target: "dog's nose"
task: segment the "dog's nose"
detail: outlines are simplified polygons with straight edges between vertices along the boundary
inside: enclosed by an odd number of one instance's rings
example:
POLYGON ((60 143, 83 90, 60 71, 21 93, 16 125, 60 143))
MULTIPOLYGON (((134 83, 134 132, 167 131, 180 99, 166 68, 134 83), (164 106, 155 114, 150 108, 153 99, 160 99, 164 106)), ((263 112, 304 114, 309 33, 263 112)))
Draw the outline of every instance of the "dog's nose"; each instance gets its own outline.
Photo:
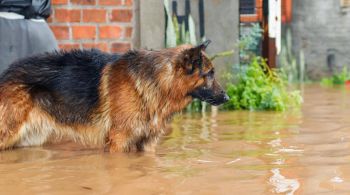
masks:
POLYGON ((229 101, 230 97, 225 93, 224 98, 225 103, 226 102, 229 101))

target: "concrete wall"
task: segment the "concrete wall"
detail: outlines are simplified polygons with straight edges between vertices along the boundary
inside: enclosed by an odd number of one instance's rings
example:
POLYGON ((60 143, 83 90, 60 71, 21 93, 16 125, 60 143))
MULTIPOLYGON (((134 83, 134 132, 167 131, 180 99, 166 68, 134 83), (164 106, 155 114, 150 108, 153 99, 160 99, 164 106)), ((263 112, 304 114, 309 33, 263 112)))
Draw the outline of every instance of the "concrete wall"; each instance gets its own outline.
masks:
MULTIPOLYGON (((218 64, 218 69, 223 71, 225 66, 228 64, 238 63, 238 54, 237 41, 239 38, 239 1, 219 0, 204 0, 205 18, 205 38, 212 40, 212 44, 208 48, 208 53, 212 54, 234 48, 236 52, 234 56, 215 60, 215 64, 218 64)), ((134 46, 144 48, 155 49, 164 48, 165 28, 165 20, 164 9, 162 0, 139 0, 134 2, 138 5, 136 5, 136 12, 138 9, 139 15, 135 13, 136 21, 136 30, 134 40, 134 46)), ((197 26, 196 30, 199 38, 199 27, 198 4, 198 0, 191 0, 191 13, 197 26)), ((177 0, 178 4, 178 14, 183 15, 184 13, 184 0, 177 0)), ((169 0, 170 5, 173 0, 169 0)))
POLYGON ((342 66, 350 66, 350 10, 341 8, 340 0, 328 0, 324 1, 316 0, 294 0, 293 5, 293 20, 292 25, 293 41, 294 47, 293 49, 297 55, 302 48, 305 54, 308 75, 313 79, 319 79, 320 77, 330 73, 332 68, 334 69, 341 69, 342 66), (335 63, 334 67, 328 67, 327 62, 327 56, 330 52, 335 54, 335 63))
MULTIPOLYGON (((239 0, 206 0, 205 3, 205 21, 206 37, 212 40, 213 44, 208 49, 209 54, 217 53, 218 52, 233 49, 234 47, 235 53, 233 56, 228 58, 219 58, 214 62, 219 66, 225 66, 239 63, 239 50, 237 46, 239 38, 239 0)), ((220 69, 224 71, 224 68, 220 69)))
POLYGON ((164 17, 165 17, 163 2, 162 0, 140 0, 140 32, 140 48, 158 49, 164 47, 164 42, 165 36, 164 32, 165 26, 165 21, 164 17))

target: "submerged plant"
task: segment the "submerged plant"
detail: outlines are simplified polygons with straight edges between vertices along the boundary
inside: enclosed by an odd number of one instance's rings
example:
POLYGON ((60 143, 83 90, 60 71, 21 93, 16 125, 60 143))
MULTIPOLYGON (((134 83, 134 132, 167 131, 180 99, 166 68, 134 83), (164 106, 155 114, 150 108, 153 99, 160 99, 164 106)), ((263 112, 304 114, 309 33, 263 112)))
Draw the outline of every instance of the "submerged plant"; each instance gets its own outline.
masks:
POLYGON ((270 69, 267 65, 265 60, 260 57, 254 57, 251 62, 247 67, 241 69, 237 76, 238 76, 238 80, 236 84, 227 84, 227 92, 231 99, 222 107, 225 109, 230 110, 245 109, 254 111, 255 110, 266 110, 283 111, 290 107, 300 106, 302 99, 298 91, 288 92, 286 85, 280 74, 276 71, 270 69))

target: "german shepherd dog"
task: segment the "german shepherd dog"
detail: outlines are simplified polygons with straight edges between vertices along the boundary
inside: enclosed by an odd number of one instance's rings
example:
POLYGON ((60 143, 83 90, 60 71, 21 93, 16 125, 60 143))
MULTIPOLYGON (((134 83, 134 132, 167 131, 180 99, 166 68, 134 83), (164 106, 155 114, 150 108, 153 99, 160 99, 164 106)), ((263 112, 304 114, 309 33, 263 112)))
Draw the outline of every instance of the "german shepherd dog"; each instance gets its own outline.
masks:
POLYGON ((62 51, 42 54, 20 60, 12 64, 2 75, 0 79, 0 150, 28 146, 37 146, 62 138, 68 138, 86 145, 98 145, 111 152, 124 151, 152 151, 165 128, 166 124, 174 113, 182 110, 196 97, 213 105, 218 105, 228 101, 228 96, 215 79, 213 65, 205 53, 208 41, 198 46, 183 45, 178 47, 155 51, 151 50, 131 50, 122 55, 116 54, 109 54, 96 50, 84 50, 62 51))

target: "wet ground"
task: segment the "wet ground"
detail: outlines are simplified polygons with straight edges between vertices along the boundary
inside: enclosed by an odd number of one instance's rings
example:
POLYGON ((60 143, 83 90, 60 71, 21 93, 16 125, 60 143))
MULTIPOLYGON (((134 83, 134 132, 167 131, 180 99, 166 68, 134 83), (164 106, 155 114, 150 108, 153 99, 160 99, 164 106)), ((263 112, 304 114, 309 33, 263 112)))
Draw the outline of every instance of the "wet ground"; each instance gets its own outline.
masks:
POLYGON ((176 117, 171 124, 173 131, 165 137, 158 147, 156 154, 109 154, 96 150, 83 149, 73 144, 64 144, 39 148, 25 148, 0 153, 0 194, 188 194, 330 194, 350 194, 350 90, 328 88, 324 88, 316 86, 305 86, 304 93, 305 102, 301 111, 292 111, 285 113, 263 112, 225 112, 190 115, 186 114, 176 117))

